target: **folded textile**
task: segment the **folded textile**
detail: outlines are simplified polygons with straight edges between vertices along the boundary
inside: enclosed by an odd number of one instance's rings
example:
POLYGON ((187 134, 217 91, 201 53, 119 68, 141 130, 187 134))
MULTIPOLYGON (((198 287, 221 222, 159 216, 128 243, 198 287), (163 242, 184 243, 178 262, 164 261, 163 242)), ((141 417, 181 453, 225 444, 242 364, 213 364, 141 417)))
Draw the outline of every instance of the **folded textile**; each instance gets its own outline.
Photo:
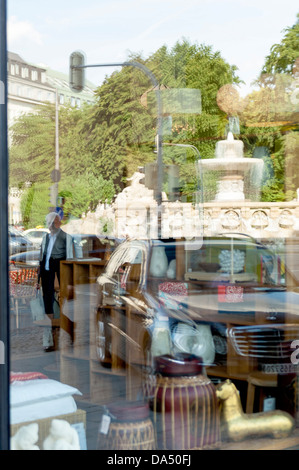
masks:
POLYGON ((40 379, 47 379, 49 378, 45 375, 39 372, 11 372, 10 375, 10 383, 13 383, 17 381, 24 381, 40 379))

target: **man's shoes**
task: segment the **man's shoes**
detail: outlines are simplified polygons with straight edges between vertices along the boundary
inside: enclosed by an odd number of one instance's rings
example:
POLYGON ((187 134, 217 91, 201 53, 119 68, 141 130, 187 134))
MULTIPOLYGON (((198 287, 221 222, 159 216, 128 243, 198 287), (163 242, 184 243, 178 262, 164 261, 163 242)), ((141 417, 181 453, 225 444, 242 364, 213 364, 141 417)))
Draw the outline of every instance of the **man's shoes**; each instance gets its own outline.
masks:
POLYGON ((44 347, 44 352, 50 352, 55 351, 55 347, 53 346, 47 346, 49 347, 44 347))

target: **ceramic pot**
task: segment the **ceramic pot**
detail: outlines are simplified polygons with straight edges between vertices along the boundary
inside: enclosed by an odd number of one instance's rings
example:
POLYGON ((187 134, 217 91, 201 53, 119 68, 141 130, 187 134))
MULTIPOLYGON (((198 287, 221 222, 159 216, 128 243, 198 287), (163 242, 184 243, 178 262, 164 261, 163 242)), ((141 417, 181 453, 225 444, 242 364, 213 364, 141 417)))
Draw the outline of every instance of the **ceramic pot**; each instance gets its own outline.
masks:
POLYGON ((216 395, 216 389, 210 380, 203 372, 201 358, 181 353, 178 357, 164 356, 156 358, 156 382, 151 404, 156 435, 158 449, 176 450, 209 449, 220 447, 220 419, 216 395))
POLYGON ((158 246, 153 248, 153 250, 150 265, 150 274, 155 277, 162 277, 166 276, 166 274, 168 266, 168 259, 165 252, 165 248, 160 246, 158 246))
POLYGON ((180 322, 173 327, 172 336, 175 349, 179 352, 183 352, 197 356, 202 358, 204 365, 210 365, 214 363, 215 355, 215 348, 210 325, 203 324, 191 325, 180 322))

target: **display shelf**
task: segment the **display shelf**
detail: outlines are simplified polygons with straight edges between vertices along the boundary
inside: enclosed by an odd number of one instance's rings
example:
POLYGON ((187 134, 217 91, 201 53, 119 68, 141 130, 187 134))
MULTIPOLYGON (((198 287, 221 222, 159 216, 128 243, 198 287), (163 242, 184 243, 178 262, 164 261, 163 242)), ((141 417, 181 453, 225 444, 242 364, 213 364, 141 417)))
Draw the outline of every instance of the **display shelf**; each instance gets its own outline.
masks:
POLYGON ((245 273, 239 273, 232 275, 222 272, 211 273, 207 272, 188 272, 184 274, 184 280, 197 281, 203 281, 232 283, 237 282, 247 282, 254 281, 255 277, 251 274, 245 273))
POLYGON ((248 373, 243 373, 239 371, 235 374, 229 372, 227 367, 225 366, 215 366, 210 367, 206 367, 206 374, 211 377, 218 377, 224 379, 230 378, 230 379, 234 380, 247 381, 248 377, 248 373))
POLYGON ((65 351, 64 350, 63 357, 68 358, 74 360, 78 359, 79 360, 84 360, 89 361, 90 359, 89 353, 84 355, 79 351, 79 353, 76 349, 76 351, 70 349, 65 351))
POLYGON ((106 262, 95 258, 96 259, 67 260, 61 262, 61 279, 60 302, 61 321, 60 322, 61 329, 60 340, 60 377, 62 382, 71 384, 79 389, 86 396, 91 396, 90 383, 91 383, 90 376, 91 372, 90 363, 90 352, 95 343, 93 338, 94 326, 90 319, 94 316, 94 310, 97 304, 96 287, 96 280, 103 270, 105 266, 106 262))
MULTIPOLYGON (((126 370, 124 369, 112 369, 107 367, 107 368, 101 363, 98 362, 100 361, 92 360, 91 361, 90 365, 91 369, 91 372, 95 374, 114 375, 125 376, 126 374, 126 370)), ((109 363, 110 365, 112 364, 110 363, 109 363)))

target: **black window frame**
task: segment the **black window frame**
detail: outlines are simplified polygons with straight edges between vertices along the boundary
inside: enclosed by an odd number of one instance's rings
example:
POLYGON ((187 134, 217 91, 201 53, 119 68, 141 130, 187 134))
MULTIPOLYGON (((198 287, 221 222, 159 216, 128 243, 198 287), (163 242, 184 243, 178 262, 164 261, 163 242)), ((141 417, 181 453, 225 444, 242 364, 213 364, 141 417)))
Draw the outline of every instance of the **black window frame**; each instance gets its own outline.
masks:
POLYGON ((0 177, 1 181, 0 188, 0 222, 0 287, 1 291, 0 302, 0 339, 4 346, 4 363, 0 363, 0 450, 9 450, 10 446, 10 413, 9 390, 9 377, 10 373, 9 358, 9 314, 8 269, 8 157, 7 116, 7 10, 7 4, 6 0, 0 0, 0 84, 2 89, 0 99, 0 177))

